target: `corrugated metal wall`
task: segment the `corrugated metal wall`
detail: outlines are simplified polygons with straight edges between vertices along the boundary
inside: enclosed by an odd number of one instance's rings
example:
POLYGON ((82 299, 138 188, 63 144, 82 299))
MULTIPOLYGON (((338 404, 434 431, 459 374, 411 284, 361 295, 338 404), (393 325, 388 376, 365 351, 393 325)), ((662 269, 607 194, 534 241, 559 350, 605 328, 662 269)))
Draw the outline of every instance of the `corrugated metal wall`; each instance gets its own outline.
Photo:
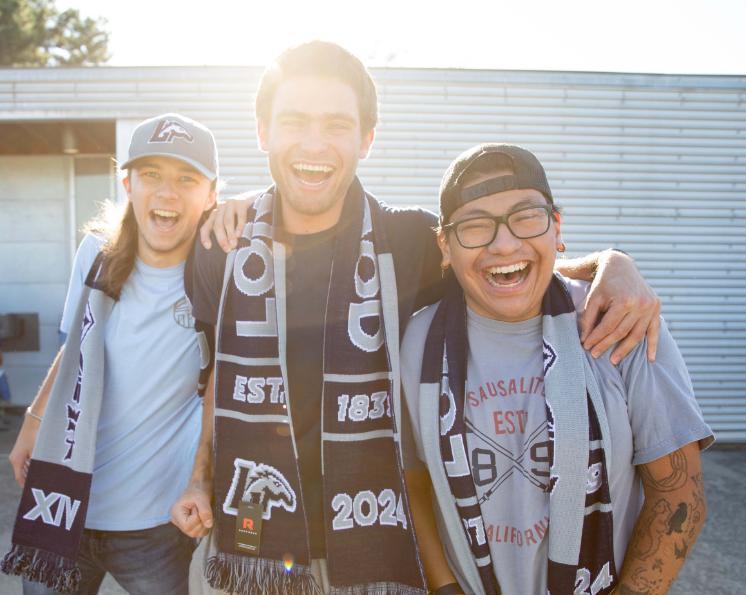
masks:
MULTIPOLYGON (((535 151, 544 162, 559 202, 565 206, 564 236, 573 255, 613 245, 631 252, 664 302, 664 314, 688 364, 704 413, 722 441, 746 441, 746 168, 746 77, 719 77, 535 72, 375 69, 381 97, 381 121, 371 157, 360 168, 365 185, 391 204, 435 206, 440 175, 451 159, 468 146, 486 140, 517 142, 535 151)), ((268 184, 265 160, 256 147, 252 114, 253 93, 261 70, 249 68, 105 68, 46 71, 0 71, 0 119, 139 119, 161 111, 179 110, 203 121, 215 131, 221 152, 221 168, 231 191, 268 184)))

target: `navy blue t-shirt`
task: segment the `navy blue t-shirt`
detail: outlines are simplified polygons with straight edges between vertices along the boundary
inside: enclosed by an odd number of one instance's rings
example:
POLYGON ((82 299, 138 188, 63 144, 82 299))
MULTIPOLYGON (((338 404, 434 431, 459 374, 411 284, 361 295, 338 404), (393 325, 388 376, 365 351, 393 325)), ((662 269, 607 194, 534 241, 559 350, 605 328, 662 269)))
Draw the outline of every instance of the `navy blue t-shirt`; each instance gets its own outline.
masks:
MULTIPOLYGON (((291 399, 293 429, 297 441, 303 499, 308 518, 312 559, 325 557, 325 542, 321 477, 321 403, 325 312, 335 236, 343 222, 320 233, 287 236, 286 288, 287 350, 288 389, 291 399)), ((420 209, 397 209, 384 206, 381 220, 393 255, 399 302, 400 331, 402 335, 412 313, 439 300, 442 295, 440 256, 433 229, 438 221, 433 213, 420 209)), ((226 254, 214 242, 212 250, 206 250, 197 242, 191 267, 191 277, 186 287, 193 306, 193 316, 204 325, 216 326, 226 258, 226 254)), ((408 422, 402 430, 409 431, 408 422)))

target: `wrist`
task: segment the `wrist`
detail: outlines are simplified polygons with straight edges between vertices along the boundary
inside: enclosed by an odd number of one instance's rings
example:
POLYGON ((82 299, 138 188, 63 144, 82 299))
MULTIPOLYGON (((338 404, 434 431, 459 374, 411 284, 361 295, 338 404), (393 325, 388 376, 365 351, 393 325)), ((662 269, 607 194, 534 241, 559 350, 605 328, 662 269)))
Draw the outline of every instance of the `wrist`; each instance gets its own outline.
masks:
POLYGON ((615 248, 609 248, 596 253, 591 267, 592 271, 592 278, 594 279, 599 271, 615 261, 619 262, 626 261, 630 263, 634 263, 634 259, 625 251, 615 248))
POLYGON ((25 416, 26 420, 33 420, 38 423, 41 423, 42 419, 42 416, 32 411, 31 406, 28 406, 25 412, 25 416))

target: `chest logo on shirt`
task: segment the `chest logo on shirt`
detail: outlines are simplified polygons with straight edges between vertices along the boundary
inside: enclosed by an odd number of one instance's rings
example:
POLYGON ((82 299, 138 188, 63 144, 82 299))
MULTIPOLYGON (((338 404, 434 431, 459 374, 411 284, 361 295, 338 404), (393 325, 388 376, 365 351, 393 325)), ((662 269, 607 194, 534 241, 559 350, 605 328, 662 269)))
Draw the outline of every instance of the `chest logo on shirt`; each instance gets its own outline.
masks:
POLYGON ((243 502, 248 504, 257 503, 261 504, 263 509, 262 519, 267 520, 271 518, 273 508, 280 508, 292 513, 296 510, 297 499, 295 492, 288 481, 282 473, 272 466, 239 458, 234 458, 234 471, 231 484, 223 504, 223 510, 225 514, 237 516, 239 503, 243 502))
POLYGON ((192 307, 188 298, 184 296, 173 305, 173 312, 174 320, 181 326, 185 328, 195 328, 195 320, 192 314, 192 307))
MULTIPOLYGON (((523 477, 537 488, 546 491, 548 487, 549 473, 549 465, 552 459, 552 442, 545 438, 548 425, 546 419, 532 431, 524 433, 525 439, 514 452, 483 432, 467 419, 466 424, 468 429, 478 441, 478 445, 471 449, 471 465, 473 480, 477 487, 486 488, 479 499, 479 504, 490 499, 510 477, 516 474, 523 477)), ((511 421, 506 419, 503 424, 509 429, 511 422, 517 430, 520 424, 525 424, 527 420, 518 419, 511 421)))

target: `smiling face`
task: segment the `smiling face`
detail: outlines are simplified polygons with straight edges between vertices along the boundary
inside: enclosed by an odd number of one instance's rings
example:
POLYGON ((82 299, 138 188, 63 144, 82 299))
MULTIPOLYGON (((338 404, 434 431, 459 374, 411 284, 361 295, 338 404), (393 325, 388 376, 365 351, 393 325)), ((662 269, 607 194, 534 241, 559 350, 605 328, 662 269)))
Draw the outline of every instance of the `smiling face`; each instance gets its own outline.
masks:
POLYGON ((143 262, 152 266, 162 267, 173 266, 184 260, 188 254, 201 214, 215 203, 216 193, 211 187, 210 180, 186 163, 170 157, 144 157, 132 164, 127 177, 123 181, 128 197, 132 204, 138 227, 138 255, 143 262))
POLYGON ((261 149, 268 154, 270 171, 282 197, 283 221, 288 230, 294 233, 309 233, 330 228, 338 221, 345 196, 355 176, 359 159, 367 157, 375 132, 361 130, 358 99, 352 87, 334 78, 313 76, 297 76, 287 80, 278 87, 272 103, 271 114, 268 121, 258 120, 258 135, 261 149))
MULTIPOLYGON (((540 236, 526 240, 515 238, 505 224, 500 225, 496 237, 489 245, 479 248, 468 249, 461 247, 453 230, 440 232, 438 239, 443 256, 442 264, 451 266, 464 292, 467 305, 479 315, 506 322, 516 322, 529 319, 540 314, 542 299, 551 279, 553 272, 556 251, 561 241, 559 214, 554 214, 548 232, 540 236)), ((541 193, 532 189, 517 189, 490 195, 471 201, 454 211, 450 218, 451 223, 479 216, 500 216, 519 208, 534 205, 546 205, 547 201, 541 193)), ((490 176, 486 176, 472 181, 476 184, 490 176)))

